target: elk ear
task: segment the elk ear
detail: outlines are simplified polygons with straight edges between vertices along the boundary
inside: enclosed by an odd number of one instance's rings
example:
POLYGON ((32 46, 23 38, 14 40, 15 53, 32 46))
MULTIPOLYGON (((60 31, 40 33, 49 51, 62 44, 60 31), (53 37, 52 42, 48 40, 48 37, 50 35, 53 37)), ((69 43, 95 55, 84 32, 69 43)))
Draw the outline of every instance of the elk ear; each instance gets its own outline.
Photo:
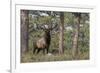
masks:
POLYGON ((49 29, 49 26, 48 25, 44 25, 44 26, 45 29, 49 29))
POLYGON ((40 24, 42 25, 37 27, 39 28, 37 29, 45 30, 46 29, 45 25, 40 24))

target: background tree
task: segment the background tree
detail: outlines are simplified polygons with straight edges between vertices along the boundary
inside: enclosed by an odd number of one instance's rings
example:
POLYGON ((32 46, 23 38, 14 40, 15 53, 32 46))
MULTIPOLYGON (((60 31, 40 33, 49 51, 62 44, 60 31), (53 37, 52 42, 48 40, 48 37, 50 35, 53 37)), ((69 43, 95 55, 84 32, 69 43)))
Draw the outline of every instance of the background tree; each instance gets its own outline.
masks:
POLYGON ((61 21, 59 28, 60 28, 59 31, 60 31, 59 34, 59 54, 63 54, 64 52, 64 47, 63 46, 64 42, 63 44, 64 38, 64 13, 62 11, 60 14, 60 23, 61 21))
POLYGON ((29 23, 29 15, 28 17, 29 11, 27 10, 21 10, 21 54, 22 54, 28 51, 28 28, 29 26, 28 27, 29 23))
POLYGON ((78 58, 79 52, 78 44, 79 36, 80 26, 81 14, 82 13, 73 13, 75 17, 75 25, 74 23, 75 27, 75 30, 73 40, 73 47, 72 50, 73 48, 72 53, 74 58, 78 58))

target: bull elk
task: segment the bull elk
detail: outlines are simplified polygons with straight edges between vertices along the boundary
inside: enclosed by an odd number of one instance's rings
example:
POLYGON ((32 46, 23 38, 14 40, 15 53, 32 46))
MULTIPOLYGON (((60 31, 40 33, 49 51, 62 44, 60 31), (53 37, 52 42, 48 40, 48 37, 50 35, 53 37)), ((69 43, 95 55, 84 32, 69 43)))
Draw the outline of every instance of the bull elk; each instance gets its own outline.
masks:
POLYGON ((34 54, 37 50, 37 54, 41 51, 39 50, 43 50, 43 54, 45 54, 45 50, 48 55, 48 53, 51 40, 51 33, 50 35, 51 30, 55 28, 56 26, 56 24, 53 28, 52 25, 50 28, 50 25, 46 25, 42 27, 39 28, 42 29, 44 31, 44 35, 36 41, 33 43, 33 48, 34 46, 33 52, 34 54))

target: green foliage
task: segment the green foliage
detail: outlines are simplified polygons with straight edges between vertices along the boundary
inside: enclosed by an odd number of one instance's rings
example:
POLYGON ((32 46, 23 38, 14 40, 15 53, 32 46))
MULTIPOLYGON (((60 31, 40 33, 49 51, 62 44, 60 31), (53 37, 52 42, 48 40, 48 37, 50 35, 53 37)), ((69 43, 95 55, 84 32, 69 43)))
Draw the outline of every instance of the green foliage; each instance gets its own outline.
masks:
POLYGON ((74 21, 74 15, 70 12, 66 13, 68 12, 64 13, 65 17, 65 24, 69 25, 67 24, 71 25, 75 24, 74 23, 73 19, 74 21))
POLYGON ((84 51, 89 51, 89 34, 90 36, 89 31, 89 24, 85 24, 84 23, 83 28, 80 28, 80 32, 79 43, 79 47, 82 53, 86 52, 84 51))

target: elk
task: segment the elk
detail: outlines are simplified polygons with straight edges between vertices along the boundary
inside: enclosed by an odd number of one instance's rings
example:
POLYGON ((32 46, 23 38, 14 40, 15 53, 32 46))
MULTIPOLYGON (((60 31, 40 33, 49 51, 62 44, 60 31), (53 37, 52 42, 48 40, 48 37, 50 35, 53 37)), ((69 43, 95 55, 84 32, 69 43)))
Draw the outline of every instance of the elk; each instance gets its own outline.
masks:
POLYGON ((35 53, 37 50, 37 54, 41 51, 39 50, 43 50, 43 54, 45 54, 45 50, 48 55, 48 53, 51 40, 51 33, 50 35, 51 30, 55 28, 56 26, 56 24, 53 28, 52 25, 50 28, 50 25, 46 25, 42 27, 39 28, 42 29, 44 31, 44 35, 36 41, 33 43, 33 47, 34 47, 33 53, 35 53))

